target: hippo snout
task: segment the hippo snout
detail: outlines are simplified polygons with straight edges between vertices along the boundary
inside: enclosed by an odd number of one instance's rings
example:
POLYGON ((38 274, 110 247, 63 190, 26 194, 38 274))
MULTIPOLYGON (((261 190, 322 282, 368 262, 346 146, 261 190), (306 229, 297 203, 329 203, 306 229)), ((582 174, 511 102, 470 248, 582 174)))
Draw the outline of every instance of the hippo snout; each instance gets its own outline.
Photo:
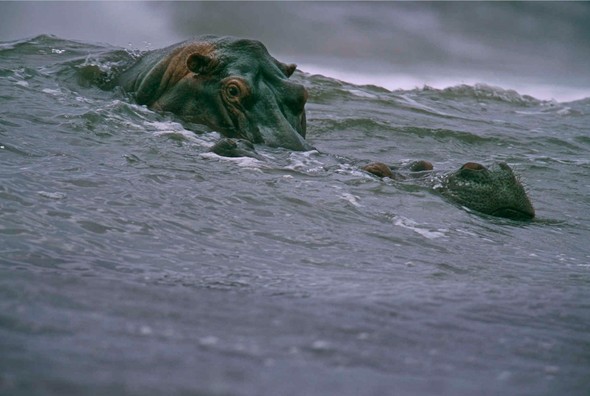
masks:
POLYGON ((451 173, 444 178, 442 190, 443 194, 460 204, 476 211, 494 216, 520 220, 528 220, 535 218, 535 211, 529 198, 523 186, 508 165, 502 162, 495 164, 489 168, 476 162, 466 162, 458 171, 451 173))
POLYGON ((413 162, 401 168, 394 170, 384 163, 376 162, 363 166, 363 170, 379 177, 386 177, 396 180, 413 180, 417 182, 428 180, 435 183, 434 188, 450 200, 464 207, 489 215, 517 220, 529 220, 535 218, 535 211, 524 188, 509 166, 505 163, 501 162, 488 167, 476 162, 468 162, 462 165, 458 170, 436 177, 432 177, 433 166, 430 162, 422 160, 413 162), (404 170, 410 173, 399 173, 404 170))

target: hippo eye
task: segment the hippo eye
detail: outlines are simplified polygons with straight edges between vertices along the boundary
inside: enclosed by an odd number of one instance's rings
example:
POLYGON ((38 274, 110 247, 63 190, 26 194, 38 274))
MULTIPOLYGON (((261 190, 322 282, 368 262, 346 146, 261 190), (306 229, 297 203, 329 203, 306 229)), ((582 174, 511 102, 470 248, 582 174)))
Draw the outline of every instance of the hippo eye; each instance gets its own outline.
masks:
POLYGON ((249 95, 249 89, 247 83, 243 79, 237 78, 231 78, 224 82, 222 90, 223 95, 226 100, 230 102, 236 102, 240 101, 244 98, 249 95))
POLYGON ((230 97, 234 98, 240 96, 240 88, 235 84, 229 84, 226 88, 226 92, 229 98, 230 97))

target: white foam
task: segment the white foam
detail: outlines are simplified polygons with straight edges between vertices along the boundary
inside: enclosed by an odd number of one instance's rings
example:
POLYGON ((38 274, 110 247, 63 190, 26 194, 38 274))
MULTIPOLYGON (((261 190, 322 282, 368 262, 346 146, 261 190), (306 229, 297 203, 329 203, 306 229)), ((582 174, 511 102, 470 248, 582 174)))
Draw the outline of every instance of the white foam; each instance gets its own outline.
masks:
POLYGON ((45 88, 41 90, 43 91, 41 92, 55 96, 61 95, 63 93, 58 89, 53 89, 45 88))
POLYGON ((315 173, 323 172, 325 164, 311 157, 318 154, 318 150, 313 150, 305 152, 290 152, 289 158, 291 163, 283 168, 285 169, 308 173, 310 174, 315 173))
POLYGON ((394 225, 409 229, 429 239, 434 239, 444 237, 449 230, 447 229, 430 230, 423 227, 413 220, 406 218, 402 216, 396 216, 394 219, 394 225))
POLYGON ((203 158, 212 159, 223 161, 227 161, 232 162, 241 167, 249 169, 260 170, 267 165, 263 162, 255 158, 247 157, 229 157, 221 156, 215 153, 211 152, 207 152, 199 155, 203 158))
POLYGON ((171 121, 145 121, 142 125, 152 132, 154 136, 164 136, 171 135, 182 136, 182 138, 203 147, 208 148, 212 147, 219 138, 219 134, 214 132, 202 135, 198 135, 192 131, 186 129, 179 123, 171 121))
POLYGON ((347 201, 356 207, 360 207, 362 206, 359 202, 358 203, 359 197, 349 193, 343 193, 341 196, 341 198, 347 201))
POLYGON ((38 191, 37 193, 41 196, 42 196, 46 198, 60 200, 58 199, 63 199, 67 197, 67 195, 66 193, 58 192, 54 192, 38 191))
POLYGON ((155 129, 156 133, 162 134, 176 132, 182 132, 187 131, 178 123, 168 121, 164 122, 156 121, 145 122, 145 125, 155 129))

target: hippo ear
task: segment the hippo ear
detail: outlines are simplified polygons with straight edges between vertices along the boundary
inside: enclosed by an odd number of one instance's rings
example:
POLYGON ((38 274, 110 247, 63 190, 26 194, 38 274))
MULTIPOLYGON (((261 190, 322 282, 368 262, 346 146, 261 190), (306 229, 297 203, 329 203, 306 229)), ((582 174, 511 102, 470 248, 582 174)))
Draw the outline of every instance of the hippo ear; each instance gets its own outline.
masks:
POLYGON ((199 74, 207 74, 211 72, 214 68, 216 64, 215 60, 209 56, 198 53, 194 53, 189 55, 187 59, 186 65, 188 69, 194 73, 199 74))
POLYGON ((276 63, 279 68, 284 74, 286 77, 290 77, 294 72, 296 70, 297 66, 296 64, 287 64, 280 62, 277 61, 276 63))
POLYGON ((290 64, 285 66, 287 67, 283 70, 286 76, 289 77, 294 73, 297 67, 297 65, 295 64, 290 64))

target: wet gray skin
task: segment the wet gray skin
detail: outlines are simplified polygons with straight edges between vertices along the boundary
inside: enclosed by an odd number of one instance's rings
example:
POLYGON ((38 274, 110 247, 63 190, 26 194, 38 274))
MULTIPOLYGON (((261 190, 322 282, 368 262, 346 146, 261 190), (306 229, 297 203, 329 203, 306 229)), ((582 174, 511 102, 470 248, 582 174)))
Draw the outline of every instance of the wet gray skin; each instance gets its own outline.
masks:
POLYGON ((426 177, 432 169, 432 165, 426 161, 418 161, 407 167, 407 171, 419 173, 410 173, 406 175, 397 171, 392 171, 387 165, 380 163, 367 164, 363 169, 375 175, 382 177, 388 177, 399 180, 411 178, 417 182, 430 182, 430 186, 447 198, 460 205, 478 212, 498 217, 508 218, 516 220, 529 220, 534 218, 535 212, 524 188, 518 178, 507 164, 502 162, 494 164, 488 168, 480 164, 471 162, 464 164, 459 170, 444 174, 440 177, 426 177))
POLYGON ((525 220, 534 218, 535 212, 523 186, 506 163, 501 162, 495 164, 488 168, 476 163, 467 163, 458 170, 445 176, 442 181, 441 193, 459 204, 482 213, 500 217, 525 220))
POLYGON ((272 57, 262 43, 257 41, 227 37, 203 36, 196 39, 151 52, 145 55, 134 65, 119 76, 118 83, 128 92, 133 94, 137 102, 154 110, 174 113, 185 121, 208 126, 229 138, 243 139, 252 143, 285 148, 297 151, 306 151, 314 148, 305 141, 306 128, 305 107, 307 92, 303 86, 289 80, 296 68, 294 64, 285 64, 272 57))
POLYGON ((225 157, 247 157, 254 158, 259 160, 264 161, 264 158, 257 153, 253 144, 248 141, 244 140, 235 139, 227 138, 222 138, 214 145, 210 148, 210 151, 218 155, 225 157))

